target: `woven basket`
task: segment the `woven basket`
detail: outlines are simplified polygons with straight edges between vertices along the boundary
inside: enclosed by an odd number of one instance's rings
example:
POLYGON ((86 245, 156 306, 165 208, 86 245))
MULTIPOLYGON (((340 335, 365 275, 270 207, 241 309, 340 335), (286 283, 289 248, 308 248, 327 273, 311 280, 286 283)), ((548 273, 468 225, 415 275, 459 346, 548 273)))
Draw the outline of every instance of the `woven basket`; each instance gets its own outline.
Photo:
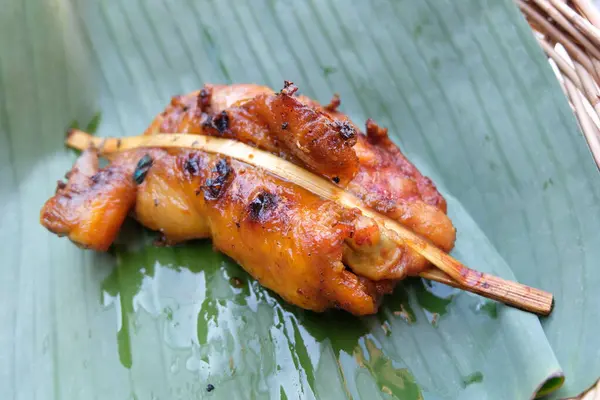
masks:
POLYGON ((596 163, 600 169, 600 12, 590 0, 515 0, 530 24, 540 45, 547 55, 551 64, 576 116, 596 163))
MULTIPOLYGON (((548 57, 550 63, 572 108, 598 167, 600 168, 600 12, 591 0, 515 0, 532 28, 540 45, 548 57)), ((582 400, 600 400, 600 380, 588 390, 574 399, 582 400)))
POLYGON ((598 381, 593 387, 576 398, 573 400, 600 400, 600 381, 598 381))

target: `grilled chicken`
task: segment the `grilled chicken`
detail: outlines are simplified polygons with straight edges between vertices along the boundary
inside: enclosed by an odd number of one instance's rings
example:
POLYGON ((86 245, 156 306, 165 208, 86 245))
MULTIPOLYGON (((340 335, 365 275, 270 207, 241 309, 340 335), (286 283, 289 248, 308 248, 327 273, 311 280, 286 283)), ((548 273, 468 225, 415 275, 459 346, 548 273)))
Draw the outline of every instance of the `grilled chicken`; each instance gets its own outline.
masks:
MULTIPOLYGON (((146 227, 161 232, 167 244, 202 238, 211 238, 216 248, 233 258, 263 285, 275 291, 287 301, 306 309, 321 311, 331 308, 340 308, 357 315, 375 313, 382 295, 391 291, 396 281, 408 275, 415 275, 429 266, 421 256, 391 239, 391 234, 356 210, 346 209, 255 167, 232 159, 199 151, 154 149, 139 149, 118 153, 105 168, 99 170, 97 150, 89 149, 83 153, 67 177, 69 181, 59 183, 56 193, 41 210, 41 223, 51 231, 68 237, 81 246, 101 251, 108 249, 127 215, 131 214, 146 227)), ((288 83, 281 93, 275 94, 270 89, 255 85, 207 86, 199 92, 174 98, 166 110, 157 117, 145 133, 174 132, 203 134, 233 138, 276 154, 331 180, 355 194, 372 207, 410 227, 445 250, 452 249, 455 231, 445 212, 445 202, 431 181, 421 175, 387 137, 386 131, 371 121, 367 123, 367 135, 362 134, 343 114, 337 112, 335 101, 326 108, 303 96, 294 96, 295 86, 288 83)))
POLYGON ((423 176, 404 156, 398 148, 387 136, 387 129, 381 128, 371 120, 367 121, 366 134, 360 134, 359 130, 347 117, 336 110, 335 103, 325 108, 318 103, 304 96, 291 96, 297 88, 290 84, 278 96, 268 87, 250 84, 240 84, 227 86, 207 85, 200 91, 173 98, 168 108, 155 119, 145 134, 176 132, 181 133, 192 133, 232 138, 278 155, 332 180, 362 199, 367 205, 408 227, 415 232, 427 238, 445 251, 452 250, 455 238, 455 229, 446 214, 446 203, 431 180, 423 176), (320 139, 312 143, 314 137, 320 139))

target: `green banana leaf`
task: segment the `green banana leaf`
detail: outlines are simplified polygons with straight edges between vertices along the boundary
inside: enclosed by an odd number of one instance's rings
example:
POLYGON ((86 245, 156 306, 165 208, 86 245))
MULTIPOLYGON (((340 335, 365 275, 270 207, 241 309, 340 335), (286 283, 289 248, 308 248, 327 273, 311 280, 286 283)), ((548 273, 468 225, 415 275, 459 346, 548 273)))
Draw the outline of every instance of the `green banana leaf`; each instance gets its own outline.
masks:
POLYGON ((313 0, 181 0, 3 0, 0 10, 0 369, 0 399, 257 399, 261 398, 472 399, 524 399, 548 393, 554 399, 578 394, 600 376, 600 295, 600 181, 588 149, 556 81, 527 24, 510 0, 375 0, 371 1, 313 0), (459 230, 455 256, 471 267, 554 292, 557 302, 551 317, 541 318, 425 280, 408 280, 387 298, 379 315, 360 319, 338 312, 315 314, 290 306, 248 276, 241 268, 203 241, 172 248, 152 247, 153 234, 128 222, 112 252, 103 255, 82 250, 46 232, 38 223, 40 208, 77 155, 63 147, 64 130, 74 123, 105 136, 140 134, 173 95, 193 91, 205 83, 255 82, 279 88, 285 78, 294 81, 304 93, 325 103, 335 91, 341 94, 343 110, 359 124, 369 117, 390 128, 391 135, 415 164, 435 181, 448 199, 450 216, 459 230))

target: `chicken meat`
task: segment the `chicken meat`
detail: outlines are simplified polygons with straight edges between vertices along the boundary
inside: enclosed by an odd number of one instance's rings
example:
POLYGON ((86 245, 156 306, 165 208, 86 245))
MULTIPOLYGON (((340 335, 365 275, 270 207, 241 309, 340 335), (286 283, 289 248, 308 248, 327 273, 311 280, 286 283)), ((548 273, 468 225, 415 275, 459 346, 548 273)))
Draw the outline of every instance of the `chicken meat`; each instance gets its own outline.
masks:
MULTIPOLYGON (((390 233, 356 209, 345 208, 249 164, 216 154, 184 149, 134 149, 111 155, 109 166, 98 168, 98 150, 92 148, 84 151, 67 176, 67 182, 60 181, 54 196, 41 209, 41 223, 52 232, 69 238, 80 246, 100 251, 108 250, 128 214, 148 228, 160 232, 166 245, 194 239, 211 238, 215 247, 234 259, 257 280, 292 304, 315 311, 338 307, 360 316, 375 313, 383 295, 390 292, 397 281, 409 275, 416 275, 430 266, 423 257, 392 239, 390 233)), ((224 86, 207 84, 201 91, 173 98, 166 110, 157 116, 145 133, 190 133, 231 138, 275 154, 330 180, 359 198, 367 205, 410 228, 447 252, 454 246, 455 230, 446 213, 446 203, 431 181, 419 173, 387 136, 387 131, 369 119, 365 135, 344 115, 337 111, 339 97, 324 107, 312 100, 295 94, 296 87, 288 82, 278 94, 263 86, 245 84, 224 86)))

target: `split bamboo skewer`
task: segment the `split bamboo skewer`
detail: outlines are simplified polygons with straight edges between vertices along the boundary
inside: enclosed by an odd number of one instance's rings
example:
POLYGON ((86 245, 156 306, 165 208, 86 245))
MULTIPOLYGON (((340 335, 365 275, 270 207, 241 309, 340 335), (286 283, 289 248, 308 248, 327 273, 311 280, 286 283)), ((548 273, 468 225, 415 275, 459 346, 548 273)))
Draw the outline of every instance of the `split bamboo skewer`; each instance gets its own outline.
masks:
POLYGON ((406 245, 423 256, 441 271, 431 270, 423 272, 420 276, 457 287, 507 304, 517 308, 547 316, 553 308, 553 295, 547 292, 470 269, 421 237, 395 221, 365 206, 358 198, 318 176, 281 158, 234 140, 199 135, 179 134, 161 134, 119 138, 104 138, 94 137, 78 130, 72 130, 67 139, 68 146, 82 150, 92 146, 98 148, 101 154, 108 154, 131 149, 159 147, 164 148, 187 148, 225 155, 263 169, 322 197, 347 207, 360 209, 364 215, 371 218, 381 226, 388 229, 393 240, 402 245, 406 245))

